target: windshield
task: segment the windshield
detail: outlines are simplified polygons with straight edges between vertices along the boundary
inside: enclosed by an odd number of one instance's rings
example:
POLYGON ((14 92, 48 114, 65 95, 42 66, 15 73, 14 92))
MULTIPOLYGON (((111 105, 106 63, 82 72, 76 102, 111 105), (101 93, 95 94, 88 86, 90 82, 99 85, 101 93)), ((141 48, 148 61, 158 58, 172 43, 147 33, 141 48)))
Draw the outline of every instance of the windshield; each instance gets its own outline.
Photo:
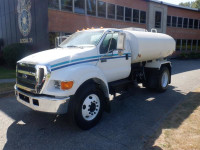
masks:
POLYGON ((72 35, 67 39, 60 44, 59 47, 65 48, 66 47, 76 47, 93 46, 97 46, 98 43, 102 36, 104 32, 105 31, 83 31, 81 32, 77 32, 72 35))

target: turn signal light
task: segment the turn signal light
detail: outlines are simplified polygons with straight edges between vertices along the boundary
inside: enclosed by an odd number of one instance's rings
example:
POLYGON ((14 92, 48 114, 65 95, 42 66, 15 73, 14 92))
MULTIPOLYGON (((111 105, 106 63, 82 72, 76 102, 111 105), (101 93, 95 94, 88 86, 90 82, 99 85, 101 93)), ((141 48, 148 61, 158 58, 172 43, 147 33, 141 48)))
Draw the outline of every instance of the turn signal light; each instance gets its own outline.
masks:
POLYGON ((60 84, 60 88, 63 90, 68 90, 72 88, 74 83, 73 81, 66 81, 68 82, 62 81, 60 84))

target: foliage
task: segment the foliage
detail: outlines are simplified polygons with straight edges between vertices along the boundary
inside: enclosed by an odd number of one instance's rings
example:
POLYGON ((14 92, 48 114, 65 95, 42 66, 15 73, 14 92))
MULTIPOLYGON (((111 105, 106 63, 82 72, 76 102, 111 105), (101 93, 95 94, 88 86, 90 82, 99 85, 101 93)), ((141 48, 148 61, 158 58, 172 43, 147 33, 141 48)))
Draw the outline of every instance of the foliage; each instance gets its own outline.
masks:
POLYGON ((0 39, 0 65, 4 64, 5 61, 4 60, 3 56, 2 47, 4 46, 4 42, 3 39, 0 39))
POLYGON ((196 0, 192 2, 187 2, 183 3, 183 2, 178 5, 188 7, 200 9, 200 0, 196 0))
POLYGON ((4 79, 15 78, 16 76, 16 70, 15 69, 11 69, 5 66, 0 66, 0 79, 4 79))
POLYGON ((11 68, 15 68, 16 66, 16 62, 26 56, 31 54, 32 53, 31 48, 31 46, 26 44, 25 44, 15 43, 17 44, 12 44, 7 46, 3 48, 3 56, 8 66, 13 67, 11 68))
POLYGON ((179 58, 184 59, 200 59, 200 53, 192 52, 190 53, 181 53, 179 57, 179 58))

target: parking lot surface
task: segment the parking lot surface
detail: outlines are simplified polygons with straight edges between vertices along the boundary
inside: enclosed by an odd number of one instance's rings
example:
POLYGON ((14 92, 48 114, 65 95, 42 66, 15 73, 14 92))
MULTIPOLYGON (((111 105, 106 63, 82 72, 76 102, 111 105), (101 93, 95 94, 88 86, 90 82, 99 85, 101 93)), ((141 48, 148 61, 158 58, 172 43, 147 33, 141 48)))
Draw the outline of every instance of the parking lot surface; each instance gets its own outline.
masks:
POLYGON ((10 150, 15 149, 25 150, 40 149, 44 149, 87 150, 103 150, 101 149, 110 150, 138 150, 143 149, 144 143, 153 133, 170 111, 171 111, 182 101, 187 98, 187 94, 198 87, 200 87, 200 60, 172 60, 173 69, 172 82, 167 91, 163 93, 157 93, 144 88, 135 86, 125 93, 111 101, 111 106, 112 108, 111 113, 104 113, 103 118, 97 126, 87 131, 83 131, 75 127, 68 123, 70 117, 66 115, 55 115, 38 112, 36 112, 24 106, 16 101, 15 97, 0 98, 0 149, 10 150))

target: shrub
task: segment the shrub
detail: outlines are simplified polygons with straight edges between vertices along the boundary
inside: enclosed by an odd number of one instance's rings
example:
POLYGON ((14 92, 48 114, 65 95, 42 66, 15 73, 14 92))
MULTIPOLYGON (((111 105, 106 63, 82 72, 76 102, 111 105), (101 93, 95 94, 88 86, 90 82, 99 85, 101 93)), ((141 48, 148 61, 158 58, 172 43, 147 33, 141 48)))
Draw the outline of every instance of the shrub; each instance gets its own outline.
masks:
POLYGON ((3 39, 0 39, 0 65, 3 65, 5 62, 3 56, 2 47, 4 46, 4 42, 3 39))
POLYGON ((181 53, 179 57, 179 58, 184 59, 199 59, 200 57, 200 53, 196 52, 191 52, 189 53, 181 53))
POLYGON ((16 62, 26 56, 30 55, 32 52, 31 46, 26 44, 25 44, 15 43, 17 44, 12 44, 7 46, 3 48, 3 56, 7 65, 13 68, 17 67, 16 66, 16 62))

